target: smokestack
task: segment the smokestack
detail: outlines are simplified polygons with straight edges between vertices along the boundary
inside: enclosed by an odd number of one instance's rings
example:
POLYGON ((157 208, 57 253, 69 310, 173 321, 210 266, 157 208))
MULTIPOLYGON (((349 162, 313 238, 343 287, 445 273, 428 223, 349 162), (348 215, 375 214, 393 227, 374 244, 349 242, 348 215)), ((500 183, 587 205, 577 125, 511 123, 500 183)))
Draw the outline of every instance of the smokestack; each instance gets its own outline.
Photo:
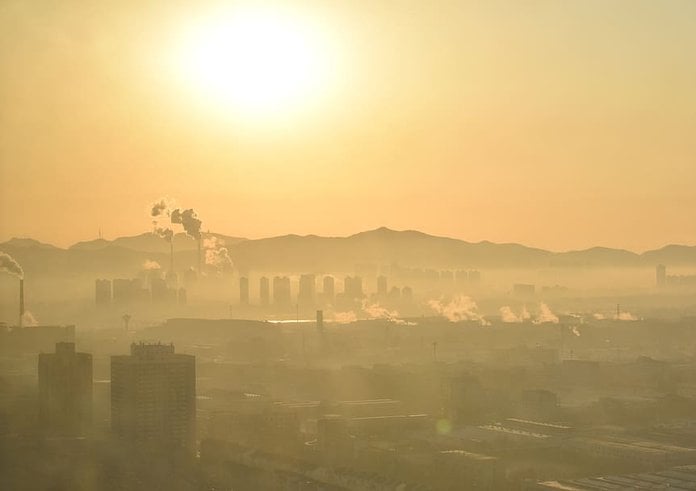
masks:
POLYGON ((19 284, 19 322, 18 324, 20 328, 23 327, 23 317, 25 312, 24 299, 24 279, 20 277, 19 284))
POLYGON ((174 273, 174 258, 173 241, 173 237, 172 240, 170 242, 170 274, 173 275, 174 273))
POLYGON ((323 332, 323 310, 317 310, 316 313, 316 325, 317 329, 319 332, 323 332))
POLYGON ((199 236, 197 240, 198 244, 198 275, 200 278, 201 274, 201 270, 202 258, 201 253, 202 255, 201 248, 201 237, 199 236))

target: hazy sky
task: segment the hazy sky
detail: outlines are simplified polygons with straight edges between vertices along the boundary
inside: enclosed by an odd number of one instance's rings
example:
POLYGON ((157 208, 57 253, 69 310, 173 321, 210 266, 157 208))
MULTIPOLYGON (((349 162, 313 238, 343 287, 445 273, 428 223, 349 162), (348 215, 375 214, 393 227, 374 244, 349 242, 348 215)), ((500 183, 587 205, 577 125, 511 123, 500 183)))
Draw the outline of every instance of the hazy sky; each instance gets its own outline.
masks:
MULTIPOLYGON (((96 237, 100 226, 107 238, 149 230, 146 205, 165 194, 198 211, 206 229, 249 238, 290 233, 343 235, 384 225, 477 241, 516 242, 559 250, 604 245, 641 250, 669 243, 696 243, 696 2, 691 0, 421 1, 288 2, 277 6, 278 14, 315 30, 327 79, 294 102, 294 109, 268 115, 237 111, 187 81, 180 62, 182 39, 214 18, 221 5, 203 2, 59 1, 3 0, 0 4, 0 240, 23 235, 63 245, 96 237)), ((279 73, 278 80, 289 80, 295 73, 279 73)))

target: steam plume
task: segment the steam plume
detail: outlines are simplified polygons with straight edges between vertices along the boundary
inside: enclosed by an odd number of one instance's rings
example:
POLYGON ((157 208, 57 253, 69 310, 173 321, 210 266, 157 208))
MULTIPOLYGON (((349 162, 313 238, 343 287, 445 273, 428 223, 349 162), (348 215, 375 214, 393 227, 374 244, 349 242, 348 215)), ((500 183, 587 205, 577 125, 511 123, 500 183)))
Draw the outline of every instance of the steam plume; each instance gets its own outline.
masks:
POLYGON ((351 323, 357 321, 357 316, 352 310, 347 312, 337 312, 333 314, 333 321, 340 324, 346 324, 351 323))
POLYGON ((154 270, 161 269, 161 265, 157 262, 149 259, 144 262, 142 266, 144 270, 154 270))
POLYGON ((14 275, 21 279, 25 278, 24 277, 24 272, 22 268, 17 261, 13 259, 10 255, 0 251, 0 272, 3 272, 14 275))
POLYGON ((537 324, 546 323, 553 323, 555 324, 559 322, 559 318, 555 315, 547 304, 541 301, 539 308, 539 313, 533 322, 537 324))
POLYGON ((30 327, 37 326, 39 325, 38 321, 33 314, 29 311, 25 311, 22 316, 21 323, 21 325, 25 327, 29 326, 30 327))
POLYGON ((576 326, 571 326, 573 327, 570 327, 571 332, 576 336, 579 337, 581 334, 579 330, 576 326))
POLYGON ((219 270, 228 270, 232 268, 233 263, 229 255, 229 251, 225 246, 225 241, 214 236, 211 236, 203 240, 203 245, 205 252, 205 264, 212 266, 219 270))
POLYGON ((615 320, 626 321, 635 321, 639 320, 638 317, 629 312, 621 312, 617 314, 615 314, 614 318, 615 320))
POLYGON ((152 219, 153 227, 153 232, 168 242, 172 242, 173 236, 173 230, 170 224, 171 222, 171 216, 174 205, 174 201, 169 198, 162 198, 150 206, 150 215, 152 219))
POLYGON ((504 306, 499 309, 503 322, 508 323, 521 323, 530 319, 531 319, 531 315, 527 309, 526 304, 522 309, 519 314, 515 313, 509 306, 504 306))
POLYGON ((363 311, 367 314, 370 319, 384 319, 397 324, 404 325, 413 325, 400 318, 398 311, 388 309, 382 306, 377 303, 373 304, 368 304, 364 300, 362 306, 363 311))
POLYGON ((188 235, 199 240, 201 236, 200 230, 202 222, 198 217, 196 213, 193 209, 186 209, 182 211, 178 208, 171 211, 171 223, 176 224, 181 224, 188 235))
POLYGON ((459 295, 446 302, 443 300, 431 300, 427 303, 434 311, 446 318, 451 322, 455 322, 468 320, 480 322, 483 326, 491 324, 478 312, 478 306, 470 297, 459 295))

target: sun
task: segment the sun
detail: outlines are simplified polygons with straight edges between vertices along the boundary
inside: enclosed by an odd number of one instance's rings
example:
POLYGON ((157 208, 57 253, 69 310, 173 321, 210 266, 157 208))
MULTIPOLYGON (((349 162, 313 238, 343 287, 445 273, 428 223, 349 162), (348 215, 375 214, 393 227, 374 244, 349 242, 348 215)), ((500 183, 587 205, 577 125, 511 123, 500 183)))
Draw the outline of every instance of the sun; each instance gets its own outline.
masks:
POLYGON ((327 51, 328 42, 320 30, 306 19, 286 11, 256 8, 252 9, 240 9, 219 13, 202 21, 187 33, 177 56, 177 70, 188 86, 196 90, 199 96, 223 110, 255 116, 284 113, 314 104, 325 92, 332 76, 332 60, 327 51))

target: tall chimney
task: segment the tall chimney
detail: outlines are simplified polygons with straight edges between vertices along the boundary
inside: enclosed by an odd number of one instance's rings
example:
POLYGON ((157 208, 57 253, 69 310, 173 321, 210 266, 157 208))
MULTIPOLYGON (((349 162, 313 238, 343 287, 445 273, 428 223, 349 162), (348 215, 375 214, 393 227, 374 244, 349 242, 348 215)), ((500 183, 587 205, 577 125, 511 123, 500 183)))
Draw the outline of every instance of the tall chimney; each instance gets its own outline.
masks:
POLYGON ((18 324, 20 328, 23 327, 23 317, 25 312, 24 299, 24 279, 20 277, 19 284, 19 322, 18 324))
POLYGON ((317 329, 319 332, 323 332, 323 326, 324 328, 323 319, 323 310, 317 310, 316 313, 316 325, 317 329))
POLYGON ((201 274, 202 262, 202 258, 201 253, 202 255, 201 246, 201 237, 198 237, 198 275, 200 278, 201 274))
POLYGON ((174 257, 173 240, 173 236, 170 242, 170 274, 173 275, 174 273, 174 257))

